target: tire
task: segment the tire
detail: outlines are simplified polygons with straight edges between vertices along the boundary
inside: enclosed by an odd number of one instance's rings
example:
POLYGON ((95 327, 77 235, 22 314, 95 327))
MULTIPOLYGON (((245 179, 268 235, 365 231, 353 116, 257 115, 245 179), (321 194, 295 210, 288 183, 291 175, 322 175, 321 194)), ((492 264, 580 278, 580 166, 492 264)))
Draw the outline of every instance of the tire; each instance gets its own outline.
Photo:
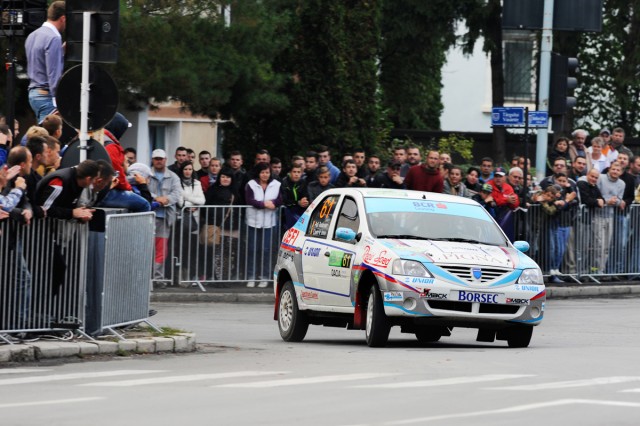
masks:
POLYGON ((442 336, 439 332, 427 327, 416 330, 415 335, 417 339, 420 343, 428 343, 435 342, 439 341, 442 336))
POLYGON ((280 334, 283 340, 289 342, 299 342, 303 340, 307 332, 309 325, 308 319, 306 313, 299 310, 295 290, 291 280, 285 283, 280 295, 280 300, 278 310, 278 323, 280 334))
POLYGON ((370 290, 367 302, 366 319, 365 334, 367 345, 370 347, 384 347, 387 343, 390 331, 390 327, 383 307, 381 293, 375 285, 370 290))
POLYGON ((519 327, 514 327, 510 330, 507 338, 508 346, 511 348, 525 348, 529 346, 532 337, 533 327, 531 326, 517 326, 519 327))

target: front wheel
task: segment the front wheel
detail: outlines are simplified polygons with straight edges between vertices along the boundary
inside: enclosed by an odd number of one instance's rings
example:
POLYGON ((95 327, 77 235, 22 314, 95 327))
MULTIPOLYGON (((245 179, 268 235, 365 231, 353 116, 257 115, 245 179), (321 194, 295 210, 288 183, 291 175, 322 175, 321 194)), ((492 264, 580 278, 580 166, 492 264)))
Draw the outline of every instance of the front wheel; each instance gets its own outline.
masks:
POLYGON ((289 342, 299 342, 303 340, 307 332, 309 324, 307 316, 305 312, 299 310, 296 297, 295 290, 291 281, 287 281, 284 285, 280 298, 278 314, 278 323, 280 334, 283 340, 289 342))
POLYGON ((511 348, 525 348, 529 346, 532 337, 533 327, 531 326, 521 326, 519 327, 513 327, 509 332, 507 339, 508 346, 511 348))
POLYGON ((365 335, 368 346, 373 347, 384 347, 387 343, 390 331, 390 327, 385 314, 380 292, 375 285, 370 290, 367 303, 366 322, 365 335))

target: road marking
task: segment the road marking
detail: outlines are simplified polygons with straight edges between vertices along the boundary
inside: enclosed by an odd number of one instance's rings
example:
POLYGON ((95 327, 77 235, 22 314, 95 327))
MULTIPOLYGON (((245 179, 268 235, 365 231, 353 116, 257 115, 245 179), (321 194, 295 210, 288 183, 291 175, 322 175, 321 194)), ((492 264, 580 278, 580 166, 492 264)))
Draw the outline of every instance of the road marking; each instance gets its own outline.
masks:
POLYGON ((613 384, 640 381, 640 377, 634 376, 615 376, 613 377, 605 377, 589 379, 569 381, 552 382, 546 383, 522 385, 506 387, 498 387, 486 388, 484 389, 497 390, 513 390, 532 391, 543 390, 560 389, 601 385, 613 384))
POLYGON ((286 374, 289 372, 261 371, 247 371, 243 372, 218 373, 206 374, 187 375, 177 376, 171 376, 156 378, 130 380, 107 382, 99 382, 83 384, 79 386, 97 386, 120 387, 140 386, 141 385, 160 384, 184 382, 190 382, 215 379, 233 378, 242 377, 271 375, 286 374))
POLYGON ((253 388, 267 388, 285 386, 301 385, 325 383, 336 382, 372 379, 394 375, 389 373, 363 373, 361 374, 355 374, 322 376, 291 379, 278 380, 244 383, 219 385, 213 387, 253 388))
POLYGON ((0 386, 21 384, 36 383, 65 380, 88 379, 103 377, 109 377, 127 375, 136 375, 158 373, 162 373, 166 370, 117 370, 115 371, 102 372, 82 373, 58 374, 41 376, 18 378, 0 380, 0 386))
POLYGON ((45 372, 52 371, 49 369, 27 368, 18 368, 14 369, 4 369, 0 370, 0 375, 7 374, 19 374, 26 373, 41 372, 45 372))
POLYGON ((352 386, 352 388, 384 388, 388 389, 407 388, 430 387, 464 384, 483 382, 490 381, 495 381, 513 379, 528 377, 532 377, 534 375, 518 375, 497 374, 493 375, 488 375, 469 377, 459 377, 440 379, 394 383, 360 385, 352 386))
POLYGON ((12 403, 0 404, 0 409, 9 408, 13 408, 33 406, 44 405, 55 405, 72 403, 85 402, 107 399, 104 397, 86 397, 84 398, 67 399, 57 400, 37 401, 18 403, 12 403))
POLYGON ((565 399, 561 400, 522 405, 493 410, 480 411, 465 413, 448 414, 435 416, 417 418, 385 423, 387 425, 400 425, 438 421, 457 418, 475 417, 476 416, 514 413, 558 406, 577 404, 613 406, 621 407, 640 408, 640 403, 612 401, 577 399, 565 399))

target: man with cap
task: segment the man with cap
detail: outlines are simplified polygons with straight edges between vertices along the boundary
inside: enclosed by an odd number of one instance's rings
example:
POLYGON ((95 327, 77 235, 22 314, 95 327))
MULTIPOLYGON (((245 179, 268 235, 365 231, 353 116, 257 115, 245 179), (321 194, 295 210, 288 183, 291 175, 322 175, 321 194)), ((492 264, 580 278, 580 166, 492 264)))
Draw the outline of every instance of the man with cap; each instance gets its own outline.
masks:
POLYGON ((375 175, 374 179, 368 183, 370 187, 380 188, 405 189, 404 180, 401 176, 401 172, 402 164, 399 160, 391 159, 388 163, 386 171, 383 173, 375 175))
POLYGON ((494 171, 494 178, 487 183, 492 185, 493 190, 491 195, 496 204, 496 219, 509 239, 513 242, 514 236, 514 225, 512 212, 519 207, 519 198, 512 186, 506 182, 506 170, 502 167, 497 167, 494 171))
POLYGON ((477 202, 483 207, 484 207, 491 216, 495 218, 495 202, 492 196, 493 189, 492 185, 486 183, 482 184, 479 192, 472 196, 472 199, 477 202))
POLYGON ((176 220, 176 205, 182 204, 182 190, 180 179, 177 175, 167 168, 167 156, 165 151, 161 149, 155 149, 152 153, 152 172, 150 176, 148 185, 150 193, 155 201, 159 203, 159 207, 155 210, 156 214, 155 225, 156 232, 155 239, 156 251, 154 267, 154 279, 159 280, 164 280, 164 265, 168 250, 168 240, 171 234, 171 230, 176 220))
POLYGON ((110 157, 117 181, 117 185, 110 190, 99 205, 101 207, 125 208, 132 212, 145 212, 150 210, 150 205, 148 201, 133 191, 131 186, 127 180, 127 164, 124 149, 120 144, 119 140, 131 125, 125 117, 117 112, 113 119, 104 127, 104 145, 106 150, 110 157))

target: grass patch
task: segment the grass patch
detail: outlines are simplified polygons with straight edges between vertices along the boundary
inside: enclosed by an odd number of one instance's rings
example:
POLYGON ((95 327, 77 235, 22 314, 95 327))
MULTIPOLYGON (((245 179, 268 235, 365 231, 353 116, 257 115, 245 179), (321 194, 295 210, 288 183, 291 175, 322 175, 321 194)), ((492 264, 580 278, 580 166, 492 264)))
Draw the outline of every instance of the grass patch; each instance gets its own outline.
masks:
POLYGON ((179 329, 170 327, 159 327, 161 331, 159 332, 151 328, 147 329, 153 337, 170 337, 182 334, 187 332, 184 330, 179 329))

